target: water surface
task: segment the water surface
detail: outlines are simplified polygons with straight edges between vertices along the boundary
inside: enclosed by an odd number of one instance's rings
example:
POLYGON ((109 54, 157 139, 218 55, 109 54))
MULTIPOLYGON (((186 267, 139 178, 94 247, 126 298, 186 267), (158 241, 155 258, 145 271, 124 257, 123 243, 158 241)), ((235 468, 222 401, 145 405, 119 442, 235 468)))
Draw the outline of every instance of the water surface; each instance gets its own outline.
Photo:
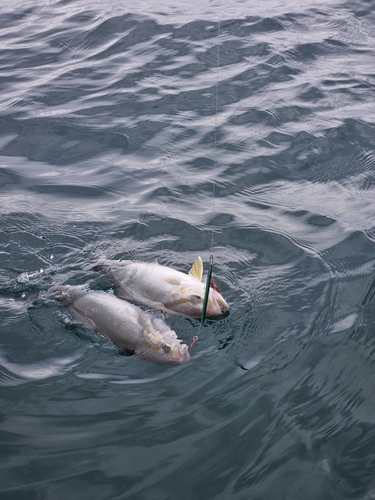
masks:
MULTIPOLYGON (((121 2, 36 1, 5 2, 0 6, 0 281, 1 499, 193 499, 369 499, 375 496, 374 298, 375 294, 375 59, 374 10, 371 2, 318 1, 313 4, 297 2, 200 2, 194 5, 169 0, 121 2), (186 272, 199 254, 207 264, 212 250, 216 280, 231 307, 230 316, 218 322, 207 321, 187 364, 177 367, 158 366, 121 354, 118 348, 75 321, 46 291, 54 283, 86 284, 95 289, 111 291, 111 282, 90 267, 95 255, 156 261, 186 272)), ((170 316, 167 321, 187 344, 199 330, 198 321, 170 316)))

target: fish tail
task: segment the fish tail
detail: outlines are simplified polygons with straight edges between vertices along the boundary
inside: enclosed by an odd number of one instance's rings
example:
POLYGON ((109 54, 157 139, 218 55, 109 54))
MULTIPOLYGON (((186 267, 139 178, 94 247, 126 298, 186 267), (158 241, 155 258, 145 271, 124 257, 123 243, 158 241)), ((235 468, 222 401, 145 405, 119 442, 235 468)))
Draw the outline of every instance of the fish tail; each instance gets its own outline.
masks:
POLYGON ((99 271, 105 269, 104 262, 105 264, 106 258, 106 257, 102 251, 96 250, 93 255, 91 264, 90 268, 94 270, 98 270, 99 271))

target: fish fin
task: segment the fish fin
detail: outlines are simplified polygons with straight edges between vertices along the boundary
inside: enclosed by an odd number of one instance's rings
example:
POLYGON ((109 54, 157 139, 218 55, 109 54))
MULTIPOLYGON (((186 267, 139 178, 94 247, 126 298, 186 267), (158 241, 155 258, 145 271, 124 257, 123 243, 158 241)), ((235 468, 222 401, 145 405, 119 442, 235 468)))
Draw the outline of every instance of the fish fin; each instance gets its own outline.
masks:
POLYGON ((163 278, 163 280, 169 284, 174 285, 180 285, 180 280, 175 278, 163 278))
POLYGON ((198 256, 198 257, 191 268, 188 274, 193 277, 197 278, 200 282, 202 280, 203 274, 203 264, 202 260, 200 256, 198 256))
POLYGON ((97 266, 100 270, 100 266, 104 263, 107 258, 103 252, 99 250, 95 250, 93 253, 91 260, 89 264, 89 269, 95 269, 97 266))

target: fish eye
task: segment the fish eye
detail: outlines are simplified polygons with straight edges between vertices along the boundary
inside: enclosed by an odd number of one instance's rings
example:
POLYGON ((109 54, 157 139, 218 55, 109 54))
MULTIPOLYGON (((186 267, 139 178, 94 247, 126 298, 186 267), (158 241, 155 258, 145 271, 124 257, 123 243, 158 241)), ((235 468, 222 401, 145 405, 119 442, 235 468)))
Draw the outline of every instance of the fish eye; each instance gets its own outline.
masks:
POLYGON ((194 302, 192 303, 202 301, 202 297, 198 295, 192 295, 190 298, 191 302, 194 302))
POLYGON ((166 343, 162 343, 161 346, 162 350, 166 353, 169 353, 171 351, 171 347, 167 344, 166 343))

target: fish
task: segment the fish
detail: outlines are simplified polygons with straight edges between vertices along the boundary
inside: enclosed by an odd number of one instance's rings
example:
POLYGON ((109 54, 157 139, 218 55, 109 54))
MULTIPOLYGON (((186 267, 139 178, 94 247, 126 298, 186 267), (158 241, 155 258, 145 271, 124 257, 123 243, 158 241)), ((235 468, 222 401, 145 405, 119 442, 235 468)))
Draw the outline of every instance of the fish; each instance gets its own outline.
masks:
MULTIPOLYGON (((201 318, 205 289, 205 285, 202 281, 203 275, 203 262, 199 256, 187 274, 176 270, 172 268, 154 263, 141 262, 128 260, 117 260, 103 259, 95 264, 95 268, 107 274, 114 286, 116 295, 121 298, 142 304, 152 309, 161 311, 167 314, 196 318, 201 318)), ((214 283, 210 287, 206 313, 206 317, 221 316, 229 312, 229 306, 214 283)))
POLYGON ((93 329, 103 337, 109 339, 129 355, 133 354, 144 360, 159 364, 181 364, 187 362, 190 358, 187 345, 177 338, 176 334, 166 323, 163 318, 159 317, 152 313, 104 291, 91 291, 82 286, 60 285, 54 285, 49 291, 55 295, 55 298, 64 304, 75 320, 93 329))

